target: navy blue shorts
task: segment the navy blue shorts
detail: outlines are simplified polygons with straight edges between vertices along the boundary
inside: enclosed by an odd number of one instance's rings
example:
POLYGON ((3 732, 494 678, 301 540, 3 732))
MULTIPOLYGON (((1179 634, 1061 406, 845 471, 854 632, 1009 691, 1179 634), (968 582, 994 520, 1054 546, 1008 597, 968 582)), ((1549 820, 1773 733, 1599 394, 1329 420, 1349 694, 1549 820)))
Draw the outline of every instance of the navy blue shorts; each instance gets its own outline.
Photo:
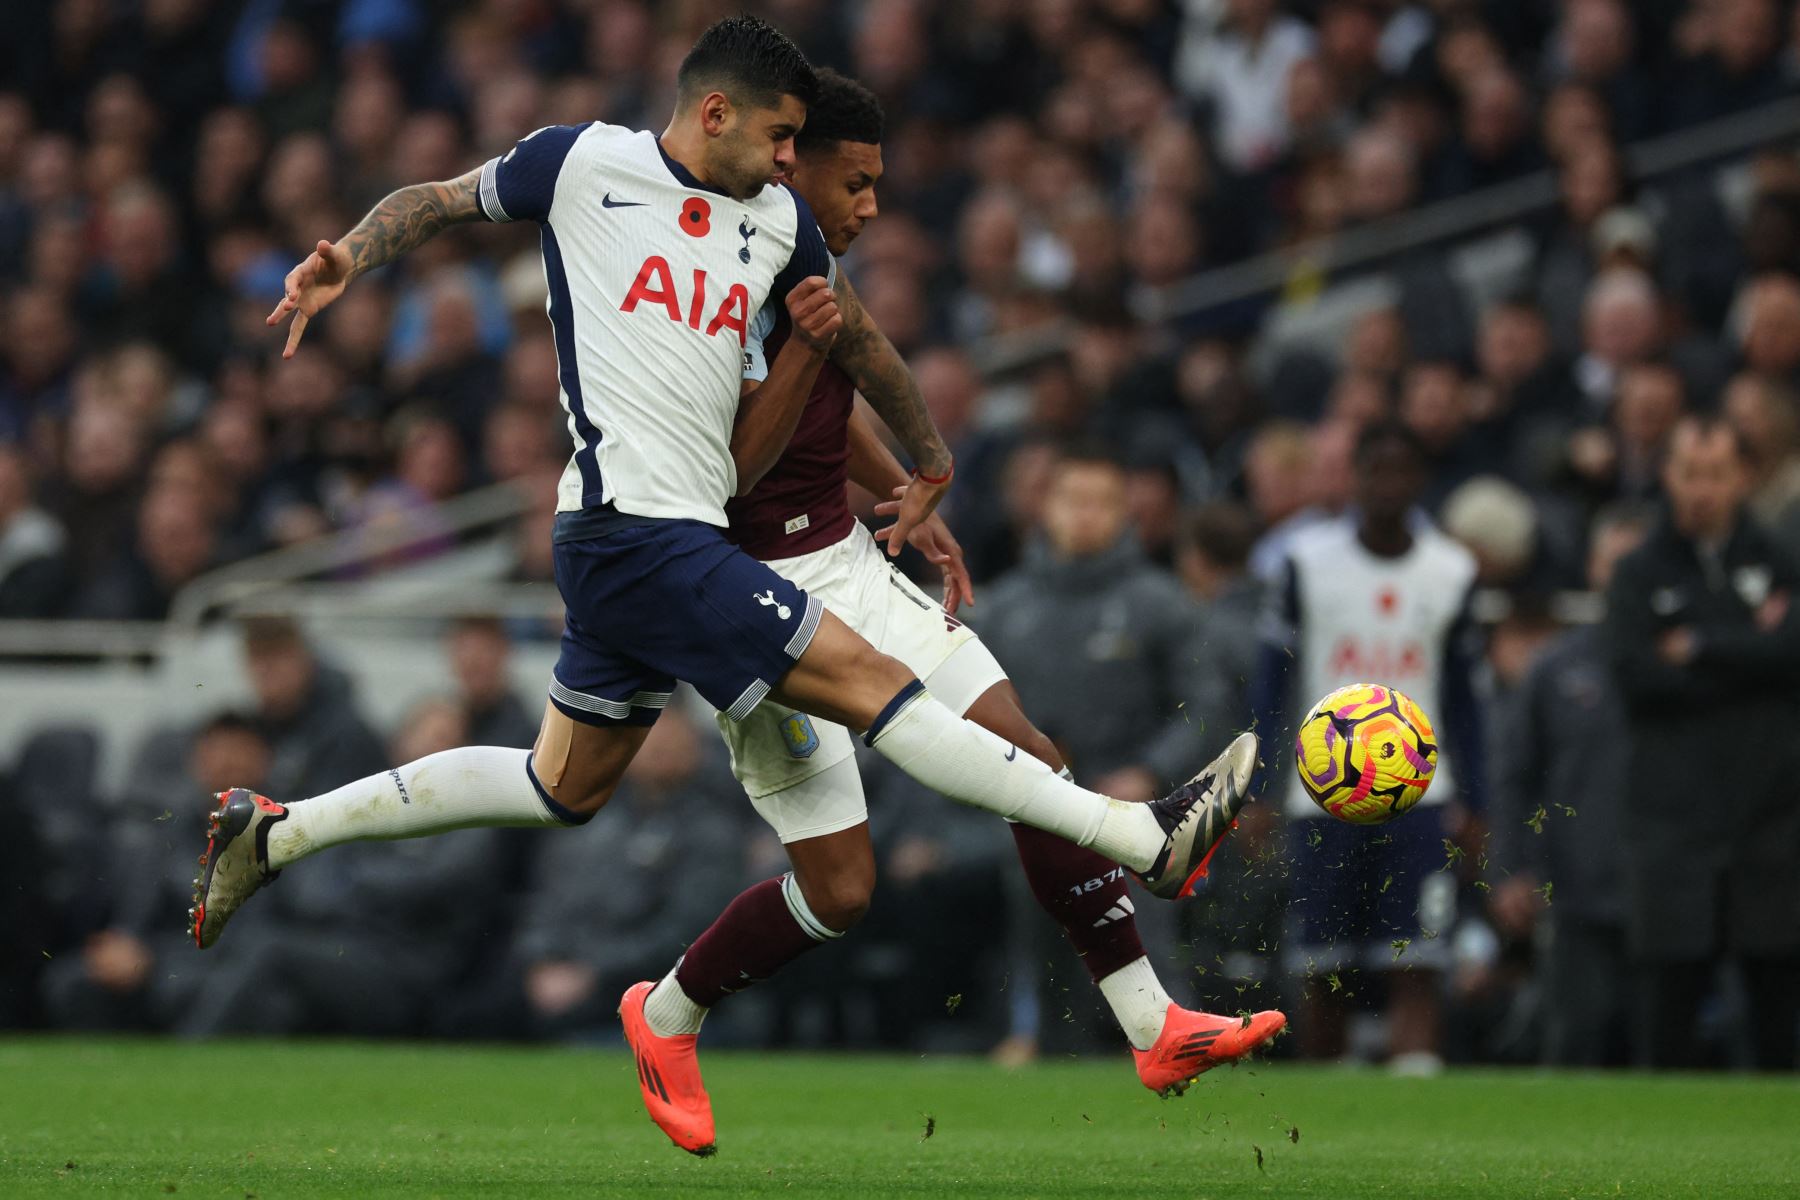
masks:
POLYGON ((1286 832, 1294 875, 1285 953, 1289 969, 1306 974, 1356 967, 1381 970, 1408 967, 1440 968, 1447 963, 1448 947, 1440 935, 1448 932, 1454 916, 1456 879, 1445 848, 1441 806, 1420 807, 1382 826, 1357 826, 1324 815, 1290 820, 1286 832))
POLYGON ((566 608, 566 623, 550 689, 550 700, 568 717, 589 724, 653 724, 680 680, 689 683, 710 703, 737 721, 753 710, 807 648, 820 622, 824 606, 780 575, 727 542, 721 529, 698 521, 621 518, 596 522, 587 513, 558 516, 553 571, 566 608))

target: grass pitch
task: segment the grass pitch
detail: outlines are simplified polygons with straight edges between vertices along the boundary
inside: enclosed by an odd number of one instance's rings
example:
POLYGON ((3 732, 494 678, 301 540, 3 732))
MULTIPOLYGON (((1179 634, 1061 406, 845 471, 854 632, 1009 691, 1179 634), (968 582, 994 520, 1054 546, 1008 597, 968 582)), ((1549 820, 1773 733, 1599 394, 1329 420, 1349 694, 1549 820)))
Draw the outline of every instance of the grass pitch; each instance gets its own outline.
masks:
POLYGON ((709 1195, 1247 1197, 1800 1197, 1800 1082, 1788 1079, 1467 1071, 1431 1080, 1397 1080, 1375 1071, 1255 1065, 1213 1073, 1180 1100, 1161 1102, 1138 1086, 1126 1060, 1057 1062, 1009 1073, 975 1060, 711 1053, 705 1062, 720 1127, 720 1155, 698 1161, 669 1146, 639 1109, 632 1066, 622 1052, 329 1043, 185 1044, 126 1040, 0 1040, 0 1197, 90 1195, 254 1197, 709 1195))

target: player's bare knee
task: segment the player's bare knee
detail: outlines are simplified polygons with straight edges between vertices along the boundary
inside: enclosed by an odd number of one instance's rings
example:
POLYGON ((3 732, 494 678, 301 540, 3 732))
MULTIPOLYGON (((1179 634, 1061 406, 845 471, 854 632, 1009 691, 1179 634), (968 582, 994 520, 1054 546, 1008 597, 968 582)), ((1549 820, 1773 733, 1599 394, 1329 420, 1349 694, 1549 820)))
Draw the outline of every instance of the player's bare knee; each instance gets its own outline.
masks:
POLYGON ((647 727, 623 725, 596 726, 576 723, 552 702, 547 702, 531 759, 531 770, 538 785, 555 806, 579 817, 591 817, 609 802, 625 769, 649 732, 647 727))
POLYGON ((591 816, 601 810, 610 799, 616 789, 616 782, 586 782, 565 778, 556 788, 545 788, 559 806, 582 816, 591 816))
POLYGON ((883 689, 896 691, 910 683, 915 677, 914 673, 900 661, 864 642, 856 657, 854 669, 858 677, 881 682, 883 689))
POLYGON ((868 911, 873 891, 874 880, 872 869, 866 873, 860 870, 835 871, 822 880, 803 887, 808 906, 818 920, 835 932, 847 931, 861 921, 868 911))

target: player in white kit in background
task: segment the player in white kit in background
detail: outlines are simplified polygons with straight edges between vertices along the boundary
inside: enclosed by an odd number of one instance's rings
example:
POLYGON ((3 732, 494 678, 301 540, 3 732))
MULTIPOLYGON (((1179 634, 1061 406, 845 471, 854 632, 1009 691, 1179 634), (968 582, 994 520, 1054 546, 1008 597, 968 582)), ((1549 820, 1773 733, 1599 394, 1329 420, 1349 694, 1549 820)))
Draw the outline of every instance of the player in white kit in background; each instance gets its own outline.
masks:
POLYGON ((1308 1057, 1334 1057, 1342 1052, 1342 996, 1320 982, 1353 968, 1375 972, 1387 985, 1391 1061, 1397 1071, 1431 1071, 1436 1064, 1439 977, 1450 949, 1442 937, 1454 916, 1456 879, 1447 870, 1445 809, 1453 800, 1476 812, 1485 806, 1485 758, 1473 675, 1480 653, 1469 611, 1476 567, 1470 552, 1431 525, 1414 507, 1426 481, 1424 452, 1415 435, 1396 423, 1365 429, 1356 448, 1357 509, 1345 517, 1307 529, 1295 537, 1262 630, 1261 668, 1252 691, 1258 726, 1274 744, 1291 747, 1293 723, 1316 699, 1345 684, 1375 680, 1413 696, 1435 718, 1444 748, 1431 788, 1415 810, 1377 829, 1350 825, 1326 816, 1309 798, 1292 770, 1276 776, 1288 820, 1288 851, 1293 887, 1284 955, 1289 969, 1308 980, 1301 1040, 1308 1057))

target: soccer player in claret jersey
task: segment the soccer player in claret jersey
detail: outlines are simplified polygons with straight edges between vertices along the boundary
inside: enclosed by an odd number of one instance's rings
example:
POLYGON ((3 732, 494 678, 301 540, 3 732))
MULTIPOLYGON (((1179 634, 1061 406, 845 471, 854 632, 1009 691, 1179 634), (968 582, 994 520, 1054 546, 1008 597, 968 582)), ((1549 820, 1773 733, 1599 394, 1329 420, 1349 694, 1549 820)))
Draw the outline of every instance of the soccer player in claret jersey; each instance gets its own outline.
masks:
MULTIPOLYGON (((544 128, 460 179, 405 187, 386 198, 338 243, 323 242, 291 273, 270 325, 292 318, 286 353, 293 354, 307 323, 359 274, 393 260, 450 224, 485 220, 539 222, 563 401, 576 447, 560 483, 553 561, 567 619, 539 736, 532 751, 473 746, 446 751, 293 804, 230 789, 212 816, 189 928, 199 947, 212 946, 238 907, 291 863, 345 841, 410 837, 475 826, 582 824, 604 805, 680 679, 736 721, 767 698, 849 727, 921 783, 958 800, 1060 834, 1133 870, 1153 893, 1174 898, 1186 888, 1243 803, 1254 758, 1230 752, 1204 774, 1150 804, 1123 803, 1086 790, 938 702, 904 664, 876 650, 804 590, 725 540, 725 502, 787 441, 835 335, 869 336, 803 199, 777 182, 793 165, 794 143, 816 84, 813 70, 788 38, 757 18, 734 17, 709 27, 680 66, 674 116, 661 136, 594 123, 544 128), (767 303, 784 301, 795 331, 759 387, 742 383, 750 324, 767 303)), ((951 458, 912 388, 888 393, 883 417, 920 467, 899 508, 900 537, 932 513, 950 479, 951 458)))
MULTIPOLYGON (((853 408, 859 379, 879 393, 884 379, 906 377, 893 348, 872 326, 859 337, 840 333, 785 449, 746 495, 727 505, 731 540, 819 599, 874 645, 912 668, 939 701, 1063 774, 1068 773, 1054 744, 1029 722, 1005 673, 981 641, 950 613, 972 594, 958 545, 936 514, 912 529, 911 541, 946 570, 946 598, 941 607, 901 574, 849 512, 847 479, 881 496, 904 491, 909 476, 853 408)), ((744 891, 694 943, 663 980, 633 985, 620 1004, 627 1038, 638 1060, 641 1093, 653 1118, 678 1145, 694 1151, 714 1145, 714 1119, 695 1058, 696 1037, 707 1010, 725 996, 767 978, 788 961, 851 928, 869 904, 876 875, 866 807, 848 730, 767 699, 741 720, 719 719, 740 782, 787 848, 794 870, 744 891)), ((1067 933, 1129 1038, 1143 1084, 1163 1094, 1179 1093, 1198 1073, 1241 1057, 1279 1032, 1286 1020, 1279 1012, 1223 1017, 1182 1009, 1164 991, 1138 937, 1123 870, 1093 851, 1029 825, 1010 825, 1034 894, 1067 933)), ((814 214, 832 254, 841 256, 877 212, 876 185, 882 173, 880 105, 865 88, 833 71, 820 71, 819 88, 799 139, 792 182, 814 214)), ((761 378, 764 354, 785 346, 789 324, 767 309, 752 330, 746 377, 761 378)), ((856 306, 854 291, 843 285, 843 308, 856 306)))

